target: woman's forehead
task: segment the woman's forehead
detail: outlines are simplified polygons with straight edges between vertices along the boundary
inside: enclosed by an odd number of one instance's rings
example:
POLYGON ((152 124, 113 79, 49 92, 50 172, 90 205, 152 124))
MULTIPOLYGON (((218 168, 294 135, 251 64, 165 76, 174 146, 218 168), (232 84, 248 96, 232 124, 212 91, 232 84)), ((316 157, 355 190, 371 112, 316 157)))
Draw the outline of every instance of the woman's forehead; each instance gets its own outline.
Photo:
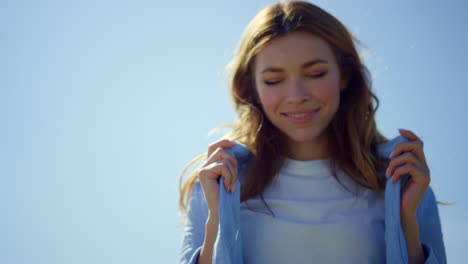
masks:
POLYGON ((255 57, 256 72, 257 70, 259 74, 265 67, 280 67, 286 65, 291 65, 302 66, 306 63, 311 61, 320 60, 328 62, 333 60, 333 53, 328 43, 319 37, 309 33, 299 32, 295 32, 284 36, 276 38, 267 43, 263 49, 255 57))

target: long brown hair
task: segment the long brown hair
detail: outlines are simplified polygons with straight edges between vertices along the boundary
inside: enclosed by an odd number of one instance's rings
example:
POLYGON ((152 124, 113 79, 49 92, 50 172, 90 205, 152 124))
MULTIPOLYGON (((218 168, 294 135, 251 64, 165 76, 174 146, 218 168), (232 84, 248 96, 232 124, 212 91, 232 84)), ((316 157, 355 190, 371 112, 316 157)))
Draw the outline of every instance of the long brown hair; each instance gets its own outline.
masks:
MULTIPOLYGON (((252 66, 255 57, 270 40, 295 32, 306 32, 322 38, 330 45, 337 61, 345 90, 341 92, 339 109, 327 129, 330 139, 328 143, 331 153, 331 167, 333 174, 337 179, 336 172, 338 167, 355 182, 367 188, 378 191, 384 188, 385 181, 377 176, 377 172, 385 169, 386 163, 377 156, 377 145, 389 141, 376 129, 375 114, 380 101, 371 90, 371 83, 369 71, 362 63, 353 42, 357 41, 340 21, 322 9, 310 3, 301 1, 281 2, 268 6, 259 12, 249 24, 244 32, 234 57, 228 67, 230 91, 239 120, 232 126, 232 130, 224 138, 236 140, 246 145, 253 154, 247 175, 241 189, 241 202, 258 195, 263 199, 262 192, 270 183, 280 168, 284 159, 281 154, 280 133, 267 119, 256 97, 252 66)), ((180 189, 179 208, 182 215, 186 215, 189 196, 198 176, 194 172, 182 186, 182 180, 187 168, 204 158, 205 154, 198 157, 185 168, 180 178, 180 189)))

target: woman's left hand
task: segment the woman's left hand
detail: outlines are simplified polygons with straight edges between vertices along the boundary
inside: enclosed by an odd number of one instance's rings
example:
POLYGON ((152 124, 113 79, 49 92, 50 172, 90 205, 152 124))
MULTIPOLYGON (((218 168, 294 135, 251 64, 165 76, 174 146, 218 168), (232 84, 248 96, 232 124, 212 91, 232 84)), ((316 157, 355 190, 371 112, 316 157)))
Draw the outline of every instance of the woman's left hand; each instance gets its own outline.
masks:
POLYGON ((395 182, 401 178, 405 174, 411 175, 402 191, 400 201, 400 215, 406 217, 416 217, 416 210, 422 198, 425 191, 429 185, 430 181, 430 171, 427 164, 423 150, 423 142, 412 131, 400 129, 399 131, 402 136, 410 140, 410 142, 399 143, 390 155, 391 161, 387 169, 386 174, 387 177, 392 176, 391 181, 395 182))

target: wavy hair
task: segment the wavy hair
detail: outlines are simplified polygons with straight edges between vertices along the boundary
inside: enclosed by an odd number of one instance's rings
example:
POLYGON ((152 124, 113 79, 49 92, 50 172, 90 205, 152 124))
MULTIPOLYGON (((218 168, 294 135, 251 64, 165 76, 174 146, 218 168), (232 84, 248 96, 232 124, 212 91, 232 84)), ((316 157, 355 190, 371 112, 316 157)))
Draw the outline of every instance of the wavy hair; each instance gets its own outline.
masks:
MULTIPOLYGON (((376 191, 383 190, 386 180, 377 176, 377 171, 383 171, 388 164, 377 155, 377 145, 389 141, 376 129, 375 116, 379 103, 378 99, 371 89, 371 81, 369 71, 361 61, 355 46, 357 41, 340 21, 322 9, 310 3, 302 1, 278 2, 268 6, 259 12, 248 25, 243 34, 234 56, 228 67, 230 92, 238 118, 232 129, 224 138, 240 141, 253 153, 246 177, 241 189, 241 202, 258 195, 269 209, 262 195, 263 190, 269 185, 280 168, 284 160, 279 132, 266 117, 256 95, 252 66, 255 56, 273 39, 285 36, 293 32, 307 32, 323 39, 330 45, 338 64, 344 88, 340 95, 340 105, 326 132, 330 135, 328 144, 331 154, 331 167, 334 177, 339 181, 336 173, 339 168, 355 182, 362 186, 376 191)), ((190 194, 197 179, 197 172, 192 173, 186 182, 182 184, 183 177, 189 167, 206 157, 206 152, 192 161, 183 171, 179 183, 180 190, 179 209, 184 219, 187 213, 190 194)))

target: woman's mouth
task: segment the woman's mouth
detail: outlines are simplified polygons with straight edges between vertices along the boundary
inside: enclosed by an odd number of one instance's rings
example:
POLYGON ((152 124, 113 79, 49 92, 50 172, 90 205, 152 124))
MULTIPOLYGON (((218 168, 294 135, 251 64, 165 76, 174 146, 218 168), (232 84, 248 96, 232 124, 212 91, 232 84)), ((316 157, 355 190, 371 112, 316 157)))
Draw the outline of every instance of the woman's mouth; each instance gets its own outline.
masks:
POLYGON ((311 121, 317 114, 320 109, 319 107, 318 109, 314 110, 303 110, 293 111, 281 113, 288 121, 294 124, 304 124, 311 121))

